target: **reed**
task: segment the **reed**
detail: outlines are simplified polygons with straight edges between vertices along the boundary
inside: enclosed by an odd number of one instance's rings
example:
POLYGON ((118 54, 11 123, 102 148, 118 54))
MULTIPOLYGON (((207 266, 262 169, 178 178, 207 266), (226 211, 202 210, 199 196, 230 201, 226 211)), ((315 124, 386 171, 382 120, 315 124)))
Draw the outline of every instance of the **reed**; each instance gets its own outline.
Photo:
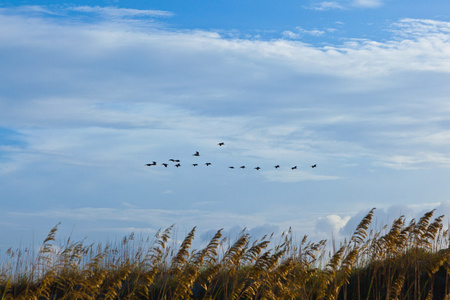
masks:
POLYGON ((418 220, 407 223, 403 215, 379 231, 370 230, 374 208, 361 221, 350 238, 342 241, 337 248, 325 241, 311 242, 306 235, 299 244, 293 241, 293 235, 290 229, 275 243, 272 234, 255 241, 244 229, 233 243, 223 236, 221 228, 203 249, 192 249, 196 228, 192 229, 177 248, 169 246, 173 236, 173 226, 158 232, 153 239, 136 240, 133 233, 127 236, 118 244, 87 244, 83 241, 74 242, 69 239, 62 245, 56 245, 55 238, 59 224, 52 228, 36 255, 28 249, 10 249, 1 254, 3 263, 0 267, 0 299, 310 299, 315 300, 408 299, 412 300, 433 299, 450 299, 449 290, 450 258, 448 231, 443 228, 443 216, 433 217, 434 211, 428 212, 418 220))

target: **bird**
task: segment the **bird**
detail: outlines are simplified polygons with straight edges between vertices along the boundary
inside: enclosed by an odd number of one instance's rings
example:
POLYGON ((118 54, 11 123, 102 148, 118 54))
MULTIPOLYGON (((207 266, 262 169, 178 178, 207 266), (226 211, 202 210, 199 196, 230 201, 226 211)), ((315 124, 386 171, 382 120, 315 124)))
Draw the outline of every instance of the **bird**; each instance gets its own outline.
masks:
POLYGON ((152 166, 157 164, 154 160, 151 164, 149 163, 146 164, 146 166, 152 166))
POLYGON ((295 166, 290 169, 294 170, 297 169, 297 166, 295 166))
POLYGON ((206 165, 207 166, 211 165, 212 164, 208 162, 204 164, 206 165))
POLYGON ((174 160, 174 162, 180 162, 180 160, 176 159, 178 160, 174 160))
POLYGON ((260 167, 258 166, 253 169, 260 170, 260 167))
POLYGON ((245 166, 242 166, 239 168, 244 169, 245 169, 245 166))
POLYGON ((230 169, 234 169, 234 166, 229 166, 230 169))
POLYGON ((315 168, 318 166, 315 164, 310 167, 315 168))
POLYGON ((166 163, 162 163, 163 166, 167 168, 168 164, 166 163))
POLYGON ((169 161, 174 162, 175 162, 175 159, 169 159, 169 161))
POLYGON ((194 167, 199 165, 195 163, 191 165, 195 166, 194 167))
POLYGON ((177 168, 181 166, 182 165, 178 163, 178 164, 175 165, 176 168, 177 166, 177 168))
POLYGON ((278 165, 273 166, 277 169, 281 166, 278 165))
POLYGON ((218 143, 219 146, 222 146, 226 144, 223 142, 218 143))
POLYGON ((200 156, 199 152, 197 150, 194 155, 193 153, 193 156, 200 156))

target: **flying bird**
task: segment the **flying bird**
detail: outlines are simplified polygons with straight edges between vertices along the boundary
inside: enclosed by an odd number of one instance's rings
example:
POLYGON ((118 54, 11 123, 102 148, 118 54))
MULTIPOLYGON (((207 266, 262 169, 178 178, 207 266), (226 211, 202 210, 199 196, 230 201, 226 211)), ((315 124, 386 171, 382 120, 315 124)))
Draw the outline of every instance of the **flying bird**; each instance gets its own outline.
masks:
POLYGON ((234 166, 229 166, 230 169, 234 169, 234 166))
POLYGON ((199 165, 195 163, 191 165, 195 166, 194 167, 199 165))
POLYGON ((297 166, 295 166, 290 169, 294 170, 297 169, 297 166))
POLYGON ((163 166, 167 168, 168 164, 166 163, 162 163, 163 166))
POLYGON ((175 159, 169 159, 169 161, 174 162, 175 162, 175 159))
POLYGON ((273 166, 277 169, 281 166, 278 165, 273 166))
POLYGON ((211 165, 212 164, 208 162, 204 164, 206 165, 207 166, 211 165))
POLYGON ((239 168, 244 169, 245 169, 245 166, 242 166, 239 168))
POLYGON ((175 165, 176 168, 177 166, 177 168, 181 166, 182 165, 178 163, 178 164, 175 165))
POLYGON ((315 164, 310 167, 315 168, 318 166, 315 164))
POLYGON ((197 150, 194 155, 193 153, 193 156, 200 156, 199 152, 197 150))
POLYGON ((180 160, 176 159, 178 160, 174 160, 174 162, 180 162, 180 160))
POLYGON ((222 146, 226 144, 223 142, 218 143, 219 146, 222 146))
POLYGON ((157 164, 154 160, 151 164, 149 163, 146 164, 146 166, 152 166, 157 164))
POLYGON ((260 167, 256 166, 258 167, 256 167, 253 169, 260 170, 260 167))

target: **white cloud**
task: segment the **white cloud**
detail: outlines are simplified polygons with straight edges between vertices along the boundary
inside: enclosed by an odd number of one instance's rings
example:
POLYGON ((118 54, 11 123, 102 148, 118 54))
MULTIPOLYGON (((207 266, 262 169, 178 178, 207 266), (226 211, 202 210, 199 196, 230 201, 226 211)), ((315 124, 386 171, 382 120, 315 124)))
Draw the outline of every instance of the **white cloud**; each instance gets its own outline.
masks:
MULTIPOLYGON (((435 20, 425 19, 417 19, 405 18, 396 22, 391 25, 393 32, 400 36, 400 38, 409 38, 413 37, 420 38, 424 38, 428 41, 423 45, 431 48, 435 48, 441 45, 442 41, 447 41, 448 43, 449 38, 448 34, 450 33, 450 25, 448 22, 435 20)), ((446 50, 444 53, 449 54, 446 50)))
POLYGON ((410 170, 415 169, 419 169, 418 164, 423 163, 425 159, 411 156, 395 155, 396 156, 387 157, 385 161, 386 162, 380 162, 380 165, 391 168, 398 169, 410 170))
POLYGON ((333 214, 331 215, 327 215, 329 216, 319 218, 315 226, 315 229, 330 236, 334 235, 333 236, 338 238, 339 231, 345 226, 350 219, 350 216, 342 216, 344 217, 337 215, 333 214))
POLYGON ((287 38, 294 39, 298 39, 301 35, 297 33, 295 33, 291 31, 286 31, 282 32, 282 35, 287 38))
POLYGON ((122 8, 110 7, 88 6, 76 6, 72 7, 66 9, 69 10, 81 12, 94 13, 101 14, 105 16, 116 17, 140 17, 144 16, 157 17, 169 17, 173 16, 173 13, 168 11, 154 10, 146 10, 134 9, 122 8))
MULTIPOLYGON (((439 169, 442 175, 450 165, 448 150, 450 55, 449 26, 446 22, 404 19, 393 26, 394 35, 384 41, 350 39, 340 45, 319 46, 287 40, 228 39, 213 31, 190 31, 143 28, 135 23, 120 24, 107 18, 92 24, 82 24, 32 16, 0 14, 0 50, 4 58, 0 77, 3 87, 0 102, 0 125, 20 133, 21 147, 1 146, 0 189, 2 199, 16 199, 10 203, 16 211, 27 208, 36 210, 37 203, 66 208, 35 215, 84 222, 87 216, 102 223, 101 228, 150 228, 169 225, 180 219, 186 227, 199 225, 208 230, 217 222, 228 228, 236 225, 256 228, 262 224, 283 230, 292 224, 301 229, 313 229, 315 222, 312 216, 299 220, 282 211, 298 211, 305 202, 309 210, 327 207, 326 215, 339 215, 325 219, 326 225, 338 228, 344 219, 329 200, 341 195, 351 209, 365 205, 367 199, 391 202, 391 191, 379 187, 387 177, 392 181, 404 178, 403 170, 412 169, 418 171, 439 169), (166 161, 172 157, 183 159, 183 168, 147 168, 143 165, 149 161, 166 161), (214 168, 189 168, 194 150, 202 152, 201 163, 212 160, 214 168), (249 168, 239 173, 228 170, 229 164, 245 164, 249 168), (92 203, 104 209, 80 209, 92 203), (111 225, 114 221, 147 223, 111 225), (284 170, 273 170, 275 164, 283 165, 284 170), (226 141, 226 147, 218 148, 218 141, 226 141), (273 216, 261 215, 263 210, 269 211, 273 216), (299 165, 299 170, 291 171, 292 165, 299 165), (273 214, 275 203, 281 208, 273 214), (252 169, 261 164, 261 172, 252 169), (393 173, 383 173, 387 167, 393 173), (315 162, 318 169, 310 169, 315 162)), ((119 17, 154 16, 153 12, 105 10, 93 7, 80 10, 114 14, 119 17)), ((411 176, 411 203, 421 203, 417 191, 426 189, 422 181, 411 176)), ((322 30, 291 30, 294 38, 306 34, 326 35, 322 30)))
MULTIPOLYGON (((291 31, 286 31, 282 32, 282 35, 287 38, 292 39, 298 39, 305 35, 317 36, 316 37, 323 35, 324 33, 325 35, 325 31, 316 29, 311 30, 307 30, 300 27, 295 27, 296 31, 295 33, 291 31)), ((333 31, 333 29, 327 29, 328 32, 333 31)))
POLYGON ((384 1, 382 0, 354 0, 348 5, 344 5, 344 4, 339 2, 333 1, 326 1, 315 3, 309 6, 305 6, 304 8, 307 9, 320 11, 335 10, 346 10, 350 8, 349 5, 355 7, 366 8, 376 8, 380 7, 384 5, 384 1))
POLYGON ((358 7, 369 8, 377 8, 383 5, 384 4, 382 0, 354 0, 353 5, 358 7))
POLYGON ((331 1, 326 1, 318 3, 317 3, 305 8, 313 10, 323 11, 327 10, 338 9, 340 10, 345 9, 344 7, 337 2, 331 1))
MULTIPOLYGON (((30 88, 19 92, 18 96, 25 100, 8 106, 9 114, 2 117, 5 124, 27 126, 61 124, 68 126, 97 126, 135 128, 171 128, 176 131, 183 127, 183 132, 204 130, 212 133, 226 129, 230 136, 240 134, 243 148, 250 146, 248 142, 261 133, 267 136, 278 125, 283 107, 292 106, 300 94, 300 103, 307 103, 308 98, 339 97, 341 103, 346 103, 345 97, 352 99, 351 94, 381 92, 398 87, 398 94, 411 77, 402 75, 414 71, 419 81, 422 71, 449 73, 449 47, 445 37, 435 32, 444 32, 447 24, 406 19, 400 22, 399 33, 415 32, 416 25, 423 36, 419 41, 414 33, 411 39, 395 40, 383 43, 365 40, 355 40, 340 46, 314 47, 296 42, 274 41, 224 40, 213 33, 197 32, 123 32, 116 30, 113 34, 100 28, 80 29, 65 27, 49 32, 50 25, 37 21, 29 28, 21 22, 21 18, 10 18, 8 23, 15 36, 29 36, 22 42, 30 57, 38 57, 35 49, 48 54, 42 65, 37 58, 27 69, 48 72, 47 76, 27 77, 16 67, 14 78, 24 78, 30 88), (275 111, 281 112, 273 127, 268 114, 256 122, 264 125, 262 130, 244 132, 255 124, 255 119, 249 118, 199 116, 195 109, 203 108, 207 111, 244 102, 247 111, 260 107, 275 107, 269 99, 279 95, 281 89, 283 101, 275 111), (61 62, 75 61, 96 79, 94 85, 73 68, 59 69, 65 75, 52 78, 56 84, 49 84, 48 78, 61 62), (48 48, 33 36, 43 33, 54 48, 48 48), (66 39, 58 37, 58 43, 53 43, 51 32, 65 32, 66 39), (38 99, 27 93, 38 87, 43 92, 38 99), (136 53, 135 58, 125 55, 124 49, 136 53), (310 85, 311 76, 324 76, 310 85), (320 88, 324 84, 334 95, 320 88), (425 30, 431 31, 429 42, 425 30), (90 40, 93 35, 101 42, 90 40), (72 37, 79 39, 75 45, 72 37), (79 45, 87 45, 75 51, 79 45), (293 85, 294 77, 300 77, 293 85), (217 67, 211 68, 211 61, 217 67), (128 57, 125 61, 118 57, 128 57), (150 70, 160 70, 156 74, 150 70)), ((323 108, 319 114, 310 116, 307 110, 300 111, 302 120, 287 125, 291 127, 285 138, 306 132, 310 135, 314 126, 353 124, 374 124, 383 118, 383 123, 395 122, 426 123, 432 117, 431 113, 420 119, 410 113, 403 115, 400 106, 386 118, 374 108, 355 107, 341 115, 339 110, 323 108)), ((85 130, 77 141, 74 135, 64 148, 72 147, 91 135, 85 130)), ((53 136, 46 132, 44 137, 35 136, 34 142, 41 144, 53 136)), ((298 29, 298 34, 323 34, 323 31, 298 29)), ((325 138, 315 136, 314 145, 326 145, 325 138)), ((14 44, 13 36, 4 34, 5 43, 14 44)), ((440 135, 431 132, 427 135, 437 142, 440 135)), ((64 137, 54 141, 63 146, 64 137)), ((312 140, 302 140, 310 148, 312 140)), ((32 138, 38 131, 27 133, 32 138)), ((12 88, 18 82, 10 82, 12 88)), ((435 102, 441 107, 447 104, 435 102)), ((37 151, 43 145, 36 145, 37 151)))
MULTIPOLYGON (((195 131, 201 128, 211 128, 208 124, 215 124, 211 133, 228 124, 233 124, 233 134, 243 130, 254 120, 236 122, 228 117, 220 118, 197 118, 193 107, 204 107, 208 109, 218 105, 244 102, 249 109, 271 105, 268 99, 275 96, 279 89, 283 90, 286 105, 293 103, 296 94, 302 91, 301 101, 325 92, 300 80, 293 86, 288 78, 298 76, 325 76, 323 84, 343 95, 367 90, 371 92, 396 85, 400 88, 404 77, 398 75, 404 72, 438 71, 449 72, 446 40, 432 35, 433 47, 425 40, 414 39, 382 43, 370 41, 353 41, 341 46, 317 48, 298 43, 285 41, 267 41, 223 40, 218 36, 199 32, 177 33, 159 32, 151 33, 127 32, 126 36, 119 31, 114 34, 104 32, 101 28, 85 31, 65 28, 67 35, 78 36, 80 45, 89 45, 84 50, 70 51, 77 48, 69 40, 59 39, 58 52, 65 52, 66 56, 58 58, 64 61, 77 61, 90 72, 94 73, 112 68, 111 72, 96 75, 95 86, 68 67, 64 76, 55 77, 58 86, 65 86, 65 91, 54 91, 62 94, 57 97, 43 94, 39 98, 30 100, 26 105, 10 106, 4 120, 10 124, 27 122, 29 126, 59 124, 84 124, 93 126, 158 127, 170 127, 177 131, 181 124, 196 124, 189 129, 195 131), (139 64, 137 59, 121 63, 117 57, 121 56, 123 47, 139 55, 139 64), (264 91, 252 88, 262 81, 266 82, 264 91), (72 90, 80 94, 68 98, 64 93, 72 90), (98 36, 101 43, 90 42, 90 35, 98 36), (99 61, 118 61, 109 67, 99 61), (147 68, 161 70, 161 73, 146 72, 147 68), (125 97, 134 105, 129 105, 122 102, 125 97), (177 66, 177 72, 168 72, 173 66, 177 66), (213 60, 217 69, 208 67, 213 60), (230 64, 227 57, 231 57, 236 63, 230 64), (241 78, 230 74, 247 74, 241 78), (86 60, 92 61, 93 65, 84 64, 86 60), (144 103, 151 96, 152 103, 144 103), (117 79, 121 84, 110 84, 117 79), (163 106, 157 102, 171 103, 163 106), (180 111, 180 105, 188 108, 180 111), (184 51, 177 51, 175 45, 184 51), (138 49, 146 47, 146 52, 138 49), (256 69, 253 60, 258 62, 256 69), (280 77, 286 80, 277 82, 280 77), (217 55, 225 52, 227 56, 217 55)), ((331 121, 336 124, 348 123, 377 122, 381 116, 363 113, 357 109, 338 118, 334 109, 321 111, 330 114, 330 118, 322 116, 310 117, 304 111, 303 121, 293 125, 298 128, 306 128, 331 121)), ((33 32, 46 31, 46 25, 37 23, 25 33, 17 26, 17 35, 29 35, 29 47, 39 47, 51 57, 55 56, 50 48, 46 48, 33 39, 33 32)), ((29 79, 30 86, 51 87, 41 76, 29 79)), ((306 30, 299 28, 297 33, 322 34, 320 30, 306 30)), ((417 24, 409 20, 403 20, 401 24, 408 24, 407 32, 417 24)), ((386 122, 402 117, 398 109, 386 122)), ((57 68, 59 61, 47 60, 46 64, 57 68)), ((38 64, 28 66, 45 71, 47 67, 38 64)), ((29 49, 31 57, 38 55, 29 49)), ((267 134, 274 126, 267 126, 267 134)), ((260 123, 268 122, 264 117, 260 123)), ((409 117, 413 122, 418 119, 409 117)))
POLYGON ((316 169, 312 171, 304 171, 292 170, 287 170, 263 171, 262 173, 267 180, 271 182, 296 182, 312 180, 333 180, 342 179, 337 176, 326 175, 314 174, 316 169))

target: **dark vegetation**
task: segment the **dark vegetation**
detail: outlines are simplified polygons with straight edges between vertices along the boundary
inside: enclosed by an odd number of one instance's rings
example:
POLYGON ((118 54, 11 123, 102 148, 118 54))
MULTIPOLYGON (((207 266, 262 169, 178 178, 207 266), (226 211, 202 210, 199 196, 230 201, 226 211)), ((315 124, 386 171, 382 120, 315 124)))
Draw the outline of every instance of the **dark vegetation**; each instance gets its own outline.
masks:
POLYGON ((448 248, 448 231, 443 229, 442 216, 433 219, 433 211, 428 212, 421 218, 407 223, 403 216, 394 221, 391 226, 375 232, 369 229, 374 209, 360 222, 352 236, 338 247, 329 244, 325 241, 309 242, 306 236, 296 244, 290 231, 282 235, 280 241, 274 242, 271 235, 255 241, 244 230, 233 243, 222 237, 220 229, 203 249, 195 250, 191 248, 195 233, 195 228, 189 233, 178 247, 169 246, 173 227, 157 232, 153 240, 136 240, 133 234, 124 238, 119 245, 86 244, 69 240, 62 246, 55 245, 56 226, 51 230, 34 258, 29 249, 10 249, 3 254, 0 276, 0 298, 5 299, 328 299, 449 299, 450 252, 448 248))

